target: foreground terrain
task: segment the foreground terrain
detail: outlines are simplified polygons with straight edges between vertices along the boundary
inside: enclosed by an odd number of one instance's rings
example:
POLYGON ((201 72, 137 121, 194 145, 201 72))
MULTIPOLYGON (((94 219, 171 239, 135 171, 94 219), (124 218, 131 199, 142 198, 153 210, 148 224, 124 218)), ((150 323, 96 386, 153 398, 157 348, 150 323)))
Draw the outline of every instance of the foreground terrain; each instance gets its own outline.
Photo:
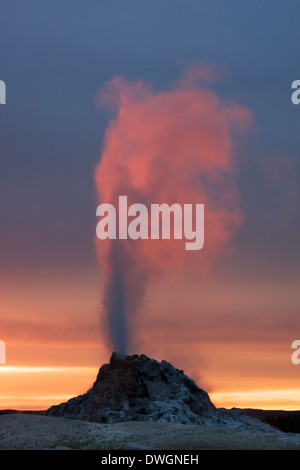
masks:
POLYGON ((283 450, 300 449, 300 434, 285 432, 273 426, 274 422, 266 422, 251 415, 251 410, 245 413, 235 407, 230 410, 215 407, 206 391, 202 389, 182 371, 165 361, 159 362, 144 355, 121 356, 114 351, 109 363, 101 365, 95 381, 88 391, 65 402, 40 412, 23 412, 16 410, 4 410, 0 412, 0 449, 5 450, 141 450, 155 451, 164 450, 182 451, 187 450, 283 450))
POLYGON ((177 423, 147 422, 135 422, 108 424, 104 424, 32 414, 5 414, 0 416, 0 450, 14 450, 29 449, 38 450, 59 450, 68 449, 72 450, 89 449, 117 450, 132 449, 158 450, 162 449, 175 450, 221 450, 230 449, 237 450, 241 449, 260 450, 300 450, 300 434, 282 433, 274 430, 257 432, 246 430, 229 429, 202 425, 186 425, 177 423))

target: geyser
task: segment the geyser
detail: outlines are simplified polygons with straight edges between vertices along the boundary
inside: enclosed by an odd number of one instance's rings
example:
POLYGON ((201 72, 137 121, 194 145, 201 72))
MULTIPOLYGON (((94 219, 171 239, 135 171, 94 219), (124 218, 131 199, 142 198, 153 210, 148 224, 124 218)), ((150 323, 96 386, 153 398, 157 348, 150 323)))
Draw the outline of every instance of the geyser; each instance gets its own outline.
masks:
MULTIPOLYGON (((175 203, 182 207, 186 204, 203 204, 205 208, 205 244, 202 250, 185 250, 185 238, 155 239, 140 236, 145 226, 141 215, 134 231, 137 239, 127 237, 95 239, 98 258, 103 270, 104 285, 103 306, 103 318, 111 348, 126 354, 132 348, 133 332, 132 323, 138 308, 141 312, 145 292, 151 281, 160 279, 168 271, 175 270, 182 273, 182 282, 177 289, 184 292, 185 269, 196 278, 206 276, 214 262, 227 253, 235 230, 244 222, 236 180, 237 174, 237 157, 236 152, 237 130, 243 130, 250 122, 250 112, 237 104, 224 101, 204 82, 217 79, 211 70, 199 65, 189 70, 173 88, 157 91, 142 81, 127 82, 123 77, 115 77, 101 89, 97 98, 99 105, 108 107, 113 114, 105 132, 103 147, 100 160, 95 171, 95 180, 98 205, 109 203, 117 209, 120 195, 126 195, 129 207, 137 202, 147 207, 164 203, 170 207, 175 203)), ((122 233, 122 226, 118 226, 119 214, 116 213, 116 234, 122 233)), ((203 241, 200 233, 199 247, 203 241)))

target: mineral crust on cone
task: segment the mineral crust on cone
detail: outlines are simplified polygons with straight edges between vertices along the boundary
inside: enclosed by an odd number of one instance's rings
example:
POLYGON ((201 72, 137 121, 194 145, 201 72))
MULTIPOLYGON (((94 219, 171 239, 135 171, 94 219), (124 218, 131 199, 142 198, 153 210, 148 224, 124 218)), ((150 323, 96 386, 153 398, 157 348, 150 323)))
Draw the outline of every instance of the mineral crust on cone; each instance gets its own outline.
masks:
POLYGON ((212 426, 229 426, 235 428, 245 428, 253 427, 262 430, 266 428, 265 424, 242 414, 239 410, 228 410, 218 409, 214 406, 206 392, 197 386, 195 382, 185 375, 183 371, 177 369, 166 361, 159 362, 144 355, 135 355, 123 357, 114 352, 111 357, 110 363, 102 365, 93 386, 84 394, 73 398, 62 404, 53 406, 44 413, 51 416, 63 417, 103 423, 111 423, 131 421, 175 422, 186 424, 202 424, 212 426))

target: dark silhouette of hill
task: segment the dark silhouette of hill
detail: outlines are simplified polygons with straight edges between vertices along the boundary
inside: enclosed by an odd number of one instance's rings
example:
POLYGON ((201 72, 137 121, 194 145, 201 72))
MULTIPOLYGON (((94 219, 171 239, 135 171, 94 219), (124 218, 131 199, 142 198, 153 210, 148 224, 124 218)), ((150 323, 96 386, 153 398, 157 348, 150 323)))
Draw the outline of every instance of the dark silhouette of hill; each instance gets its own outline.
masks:
POLYGON ((300 411, 296 410, 295 411, 273 410, 249 409, 243 409, 242 412, 251 417, 258 419, 263 422, 279 429, 284 432, 296 433, 300 433, 300 411))

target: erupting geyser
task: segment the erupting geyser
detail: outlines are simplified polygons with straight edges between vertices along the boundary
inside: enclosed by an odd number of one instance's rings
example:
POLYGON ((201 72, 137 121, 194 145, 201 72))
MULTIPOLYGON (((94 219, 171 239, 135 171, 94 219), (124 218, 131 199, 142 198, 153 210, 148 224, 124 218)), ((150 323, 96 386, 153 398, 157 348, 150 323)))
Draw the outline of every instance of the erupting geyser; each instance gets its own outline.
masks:
MULTIPOLYGON (((171 90, 156 91, 141 80, 130 83, 121 77, 114 78, 103 87, 98 96, 98 104, 108 106, 113 114, 105 133, 101 158, 95 172, 98 204, 109 204, 117 208, 120 196, 126 196, 128 205, 138 203, 148 207, 155 204, 203 205, 205 209, 205 244, 202 250, 185 250, 186 239, 169 238, 151 238, 151 227, 149 227, 149 237, 142 236, 144 226, 141 218, 140 227, 135 227, 135 233, 141 233, 134 238, 96 239, 98 259, 102 267, 105 285, 103 300, 104 315, 107 332, 112 348, 123 354, 127 354, 132 338, 131 322, 138 308, 142 309, 143 298, 150 281, 164 275, 167 270, 189 270, 195 277, 206 275, 214 261, 226 252, 235 230, 243 221, 236 181, 236 131, 248 125, 250 118, 249 111, 235 103, 224 102, 206 83, 216 80, 216 74, 212 69, 197 65, 189 70, 171 90)), ((115 230, 120 233, 118 225, 115 230)), ((116 222, 120 219, 117 213, 116 222)))

